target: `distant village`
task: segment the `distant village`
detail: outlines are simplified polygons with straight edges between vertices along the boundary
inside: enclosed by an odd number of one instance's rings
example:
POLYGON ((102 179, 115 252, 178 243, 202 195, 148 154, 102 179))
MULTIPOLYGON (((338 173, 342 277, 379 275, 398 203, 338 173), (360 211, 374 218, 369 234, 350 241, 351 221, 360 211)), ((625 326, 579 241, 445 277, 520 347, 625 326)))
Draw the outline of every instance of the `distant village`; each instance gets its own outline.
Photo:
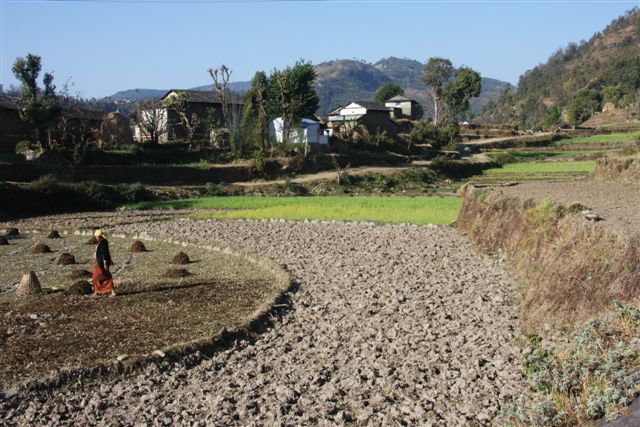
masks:
MULTIPOLYGON (((369 101, 353 101, 345 105, 336 106, 325 119, 317 116, 304 117, 297 123, 291 124, 292 131, 289 137, 293 143, 302 143, 327 145, 335 130, 343 126, 362 126, 371 134, 385 132, 389 135, 396 135, 404 122, 418 119, 416 108, 417 102, 399 94, 386 101, 384 105, 369 101)), ((153 111, 142 109, 139 113, 159 122, 157 126, 160 131, 157 142, 164 143, 184 141, 185 129, 175 110, 165 102, 181 93, 186 95, 185 112, 191 118, 194 114, 198 119, 199 125, 195 132, 194 137, 201 140, 209 140, 213 137, 206 130, 205 121, 210 111, 215 111, 218 116, 222 116, 223 105, 218 95, 211 91, 180 90, 172 89, 165 94, 153 111)), ((131 118, 117 112, 109 113, 87 110, 74 110, 69 119, 75 133, 85 133, 87 137, 98 139, 106 143, 117 143, 144 143, 149 141, 150 137, 140 124, 131 118)), ((20 116, 18 103, 12 98, 7 96, 0 96, 0 139, 3 151, 11 151, 19 141, 28 140, 32 137, 32 129, 20 116)), ((275 118, 269 122, 269 137, 277 142, 283 142, 285 138, 285 127, 282 118, 275 118)), ((243 101, 236 101, 241 105, 243 101)))

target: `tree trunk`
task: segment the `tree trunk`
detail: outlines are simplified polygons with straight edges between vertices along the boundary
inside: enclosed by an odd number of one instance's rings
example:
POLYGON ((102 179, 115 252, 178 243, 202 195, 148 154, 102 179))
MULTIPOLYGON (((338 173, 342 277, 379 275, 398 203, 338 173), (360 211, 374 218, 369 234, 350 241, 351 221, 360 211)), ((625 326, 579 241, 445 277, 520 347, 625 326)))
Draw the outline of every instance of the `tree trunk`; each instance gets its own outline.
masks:
POLYGON ((439 119, 439 98, 437 92, 437 91, 434 87, 432 90, 432 95, 434 99, 434 111, 433 124, 437 126, 439 119))

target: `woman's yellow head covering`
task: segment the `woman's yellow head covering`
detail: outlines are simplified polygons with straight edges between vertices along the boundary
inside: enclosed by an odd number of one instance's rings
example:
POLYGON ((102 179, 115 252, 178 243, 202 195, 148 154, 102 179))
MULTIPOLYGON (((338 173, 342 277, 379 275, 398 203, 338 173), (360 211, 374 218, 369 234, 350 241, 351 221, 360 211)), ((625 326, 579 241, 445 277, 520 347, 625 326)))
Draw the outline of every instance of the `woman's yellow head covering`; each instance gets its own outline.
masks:
POLYGON ((107 237, 107 235, 100 229, 96 229, 94 233, 94 237, 102 237, 106 239, 107 237))

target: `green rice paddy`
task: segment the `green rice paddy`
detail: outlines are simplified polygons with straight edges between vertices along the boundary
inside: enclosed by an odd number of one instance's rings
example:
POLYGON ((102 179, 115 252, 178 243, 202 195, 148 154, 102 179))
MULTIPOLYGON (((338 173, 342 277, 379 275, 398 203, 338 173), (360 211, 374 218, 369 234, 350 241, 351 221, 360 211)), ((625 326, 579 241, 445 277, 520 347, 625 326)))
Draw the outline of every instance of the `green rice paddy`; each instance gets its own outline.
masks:
POLYGON ((193 217, 197 219, 264 219, 313 220, 367 221, 381 223, 446 224, 456 219, 462 200, 454 197, 407 197, 403 196, 393 197, 367 196, 354 197, 338 196, 314 197, 217 197, 157 202, 146 202, 130 206, 143 209, 156 208, 203 209, 209 211, 194 213, 193 217))

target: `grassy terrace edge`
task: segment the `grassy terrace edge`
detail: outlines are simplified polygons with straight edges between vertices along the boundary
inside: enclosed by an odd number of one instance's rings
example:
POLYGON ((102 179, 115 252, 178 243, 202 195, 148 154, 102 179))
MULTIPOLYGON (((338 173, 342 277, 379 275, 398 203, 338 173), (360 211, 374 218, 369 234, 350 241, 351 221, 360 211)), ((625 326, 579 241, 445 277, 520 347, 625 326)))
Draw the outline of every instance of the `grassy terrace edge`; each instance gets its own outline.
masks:
POLYGON ((367 196, 269 197, 243 196, 239 197, 215 197, 155 202, 145 202, 128 205, 131 209, 144 209, 170 208, 177 209, 198 209, 211 210, 211 212, 198 212, 191 216, 196 219, 264 219, 370 221, 378 223, 411 223, 419 225, 432 224, 448 224, 456 219, 462 202, 461 198, 431 196, 425 197, 389 196, 367 196))

